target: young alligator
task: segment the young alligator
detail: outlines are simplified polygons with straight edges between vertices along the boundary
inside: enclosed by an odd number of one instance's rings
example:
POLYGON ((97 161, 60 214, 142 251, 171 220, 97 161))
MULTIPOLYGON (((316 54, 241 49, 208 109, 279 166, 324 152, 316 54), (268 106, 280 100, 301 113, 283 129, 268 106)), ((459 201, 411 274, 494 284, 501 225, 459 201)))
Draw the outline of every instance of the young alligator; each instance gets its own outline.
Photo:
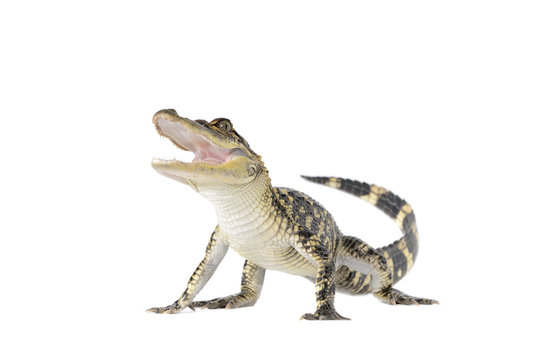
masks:
POLYGON ((207 246, 205 256, 191 277, 182 296, 170 306, 153 308, 147 311, 158 313, 175 313, 187 308, 235 308, 254 305, 260 294, 266 269, 278 270, 306 277, 314 281, 317 307, 315 312, 302 315, 303 319, 316 320, 347 319, 338 314, 334 306, 335 290, 353 294, 373 293, 376 297, 389 304, 432 304, 438 301, 406 295, 392 286, 410 270, 415 261, 418 250, 417 228, 411 207, 402 199, 383 188, 347 179, 320 177, 303 177, 308 180, 348 192, 370 202, 396 221, 403 234, 402 238, 385 247, 375 249, 356 237, 342 235, 329 212, 317 202, 301 192, 286 188, 272 187, 268 172, 261 159, 235 130, 228 119, 218 118, 209 123, 203 120, 194 121, 181 117, 173 110, 161 110, 154 115, 153 120, 159 134, 169 139, 179 148, 193 152, 195 157, 191 164, 173 160, 153 159, 152 166, 161 174, 191 186, 214 204, 218 222, 207 246), (227 252, 229 246, 246 259, 243 269, 240 293, 205 301, 194 301, 195 297, 208 281, 227 252))

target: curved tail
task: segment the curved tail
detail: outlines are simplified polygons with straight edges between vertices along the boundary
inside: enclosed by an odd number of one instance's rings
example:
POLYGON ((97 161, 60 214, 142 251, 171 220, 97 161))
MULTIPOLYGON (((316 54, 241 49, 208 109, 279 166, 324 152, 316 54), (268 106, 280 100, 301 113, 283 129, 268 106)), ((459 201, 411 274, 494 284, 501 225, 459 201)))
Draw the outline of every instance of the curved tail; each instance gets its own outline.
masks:
POLYGON ((391 192, 381 187, 353 180, 331 177, 311 177, 302 175, 303 179, 338 189, 359 197, 375 206, 395 221, 401 230, 403 235, 400 239, 386 246, 377 249, 387 260, 387 262, 393 276, 393 284, 403 278, 414 264, 418 251, 418 237, 415 216, 410 205, 398 196, 391 192))

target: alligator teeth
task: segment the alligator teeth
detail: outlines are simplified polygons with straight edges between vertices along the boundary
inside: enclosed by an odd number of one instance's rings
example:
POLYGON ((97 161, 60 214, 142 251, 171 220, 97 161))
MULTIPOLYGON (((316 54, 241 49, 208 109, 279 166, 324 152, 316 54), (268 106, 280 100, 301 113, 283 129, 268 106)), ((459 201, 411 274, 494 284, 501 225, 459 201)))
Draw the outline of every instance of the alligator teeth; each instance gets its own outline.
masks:
POLYGON ((191 152, 182 150, 180 149, 167 139, 167 141, 158 141, 156 153, 159 154, 159 159, 163 160, 166 159, 187 163, 192 161, 193 154, 191 152))

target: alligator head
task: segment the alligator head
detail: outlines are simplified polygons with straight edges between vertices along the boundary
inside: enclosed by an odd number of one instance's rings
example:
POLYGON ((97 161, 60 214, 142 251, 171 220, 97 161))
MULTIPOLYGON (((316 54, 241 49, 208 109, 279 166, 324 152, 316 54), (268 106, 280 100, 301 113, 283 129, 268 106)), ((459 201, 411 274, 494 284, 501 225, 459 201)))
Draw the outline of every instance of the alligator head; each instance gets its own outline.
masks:
POLYGON ((175 110, 168 109, 157 112, 153 118, 153 122, 159 134, 169 139, 180 149, 192 152, 195 156, 192 162, 184 162, 176 160, 153 159, 152 164, 153 168, 163 175, 189 185, 198 190, 203 187, 228 186, 238 186, 252 183, 263 178, 269 179, 266 169, 260 157, 251 149, 246 140, 235 131, 229 119, 219 118, 209 122, 202 120, 193 121, 178 115, 175 110))

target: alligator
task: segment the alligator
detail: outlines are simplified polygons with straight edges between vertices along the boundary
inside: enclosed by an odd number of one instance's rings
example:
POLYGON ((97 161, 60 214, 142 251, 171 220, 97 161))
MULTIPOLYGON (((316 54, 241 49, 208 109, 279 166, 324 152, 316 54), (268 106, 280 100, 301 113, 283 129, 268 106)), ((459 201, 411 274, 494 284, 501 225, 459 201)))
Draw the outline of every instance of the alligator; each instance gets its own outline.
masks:
POLYGON ((408 273, 416 260, 418 249, 418 235, 414 212, 407 202, 384 188, 362 182, 342 178, 302 176, 307 180, 347 192, 369 202, 393 219, 402 231, 402 237, 389 245, 376 249, 356 237, 342 234, 332 216, 322 205, 306 194, 289 188, 272 186, 269 174, 260 156, 252 150, 248 143, 234 128, 229 119, 218 118, 210 122, 203 120, 192 120, 179 116, 176 111, 169 109, 157 112, 152 119, 159 134, 168 139, 179 148, 194 153, 192 162, 153 158, 152 165, 157 172, 191 187, 214 204, 218 222, 206 247, 205 255, 189 280, 186 289, 178 300, 168 306, 150 308, 147 312, 173 314, 188 308, 230 309, 255 305, 260 295, 266 269, 280 271, 308 278, 315 283, 316 310, 300 317, 307 320, 349 320, 337 312, 333 302, 336 291, 352 294, 371 293, 383 302, 394 305, 399 304, 439 304, 435 300, 408 295, 392 287, 408 273), (245 259, 239 293, 204 301, 194 301, 195 297, 213 275, 230 246, 245 259))

